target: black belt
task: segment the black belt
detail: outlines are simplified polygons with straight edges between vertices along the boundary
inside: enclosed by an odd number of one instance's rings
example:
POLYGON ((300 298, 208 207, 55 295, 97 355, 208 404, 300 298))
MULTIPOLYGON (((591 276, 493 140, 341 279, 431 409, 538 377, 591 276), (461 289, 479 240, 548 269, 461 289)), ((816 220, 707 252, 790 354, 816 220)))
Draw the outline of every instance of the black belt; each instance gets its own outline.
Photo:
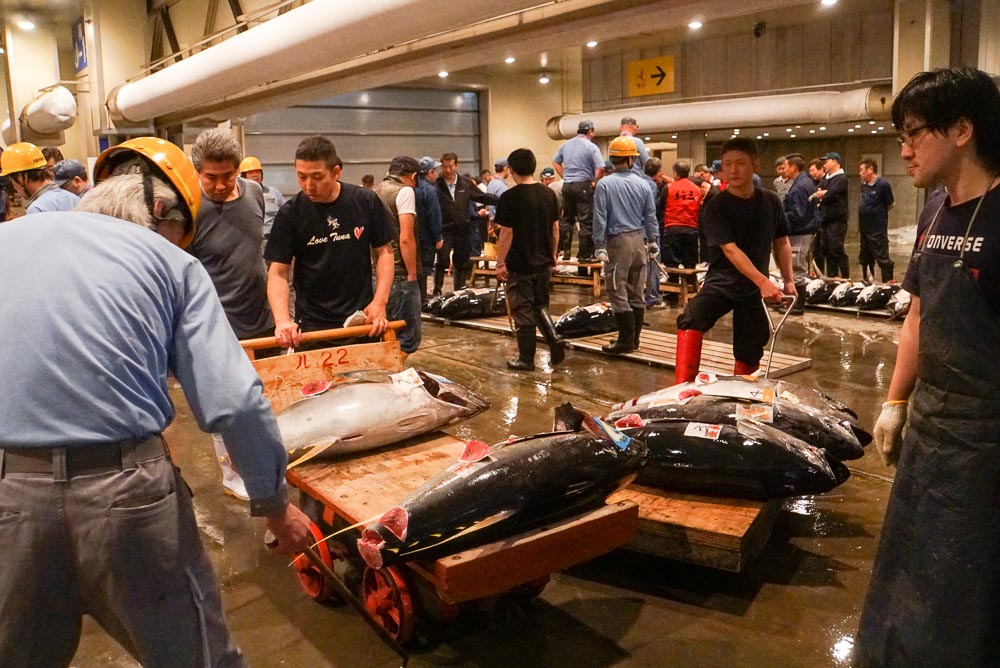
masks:
POLYGON ((161 436, 157 434, 148 437, 73 447, 0 447, 0 476, 17 473, 51 476, 54 480, 66 480, 76 476, 134 469, 138 462, 155 459, 164 455, 166 451, 161 436))
POLYGON ((618 237, 633 234, 640 233, 644 230, 638 229, 633 230, 629 230, 621 233, 614 234, 610 234, 606 235, 606 239, 609 239, 618 237))

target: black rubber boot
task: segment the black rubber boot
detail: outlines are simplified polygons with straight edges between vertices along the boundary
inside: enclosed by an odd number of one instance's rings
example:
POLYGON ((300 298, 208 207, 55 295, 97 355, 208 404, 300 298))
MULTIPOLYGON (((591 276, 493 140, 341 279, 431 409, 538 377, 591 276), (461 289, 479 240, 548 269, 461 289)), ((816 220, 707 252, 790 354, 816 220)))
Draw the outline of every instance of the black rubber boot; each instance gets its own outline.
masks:
POLYGON ((807 294, 805 284, 796 285, 797 295, 797 299, 789 314, 795 316, 804 315, 805 311, 804 305, 805 306, 807 294))
POLYGON ((634 350, 638 350, 640 346, 640 340, 641 334, 644 324, 644 320, 645 308, 633 308, 632 313, 634 324, 634 329, 633 346, 634 350))
POLYGON ((523 327, 517 329, 515 333, 518 346, 519 357, 508 360, 506 364, 509 369, 521 371, 530 371, 534 370, 534 359, 537 343, 534 327, 523 327))
POLYGON ((636 349, 633 344, 635 337, 635 325, 632 311, 615 313, 615 317, 618 328, 618 339, 609 344, 602 346, 602 350, 607 353, 614 354, 623 354, 632 352, 636 349))
POLYGON ((433 282, 433 296, 439 296, 442 292, 445 276, 445 269, 441 269, 435 268, 433 282))
POLYGON ((545 308, 538 308, 536 311, 536 319, 540 330, 550 351, 550 363, 553 367, 559 364, 565 359, 565 347, 562 341, 558 336, 555 330, 553 321, 545 308))

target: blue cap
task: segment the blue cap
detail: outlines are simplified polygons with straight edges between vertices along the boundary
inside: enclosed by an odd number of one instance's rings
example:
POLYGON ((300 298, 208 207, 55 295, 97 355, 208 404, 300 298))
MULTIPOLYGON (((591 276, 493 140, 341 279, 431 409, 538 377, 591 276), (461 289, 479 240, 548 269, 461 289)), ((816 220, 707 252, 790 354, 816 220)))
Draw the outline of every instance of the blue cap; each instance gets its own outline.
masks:
POLYGON ((594 129, 594 123, 589 120, 584 120, 579 122, 577 130, 578 134, 584 134, 594 129))
POLYGON ((843 165, 843 161, 839 153, 833 152, 829 152, 822 158, 825 160, 830 159, 834 160, 839 164, 843 165))
POLYGON ((554 178, 556 174, 554 169, 551 167, 544 167, 540 172, 540 178, 554 178))
POLYGON ((714 173, 714 172, 718 172, 722 170, 722 160, 713 160, 710 170, 714 173))
POLYGON ((420 174, 421 173, 425 173, 431 170, 440 167, 442 163, 429 156, 424 156, 418 160, 420 174))

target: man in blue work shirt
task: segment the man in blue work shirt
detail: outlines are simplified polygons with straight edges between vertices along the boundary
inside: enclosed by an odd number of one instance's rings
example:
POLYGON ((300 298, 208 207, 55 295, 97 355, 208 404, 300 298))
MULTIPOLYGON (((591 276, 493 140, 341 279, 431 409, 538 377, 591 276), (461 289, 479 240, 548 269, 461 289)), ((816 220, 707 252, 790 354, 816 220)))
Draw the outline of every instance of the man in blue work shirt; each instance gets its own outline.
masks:
POLYGON ((788 237, 792 252, 792 270, 797 293, 797 300, 790 315, 803 315, 806 295, 806 285, 809 279, 810 259, 810 251, 815 236, 820 224, 816 206, 811 201, 816 188, 811 178, 804 173, 805 165, 803 157, 798 154, 790 154, 784 160, 784 176, 787 180, 789 187, 782 202, 788 225, 788 237))
POLYGON ((863 159, 858 169, 861 180, 859 215, 859 226, 861 245, 859 259, 864 280, 874 280, 874 265, 878 263, 883 283, 893 280, 894 264, 889 256, 888 227, 888 212, 894 205, 894 198, 891 186, 888 181, 878 175, 877 163, 870 159, 863 159))
POLYGON ((578 258, 591 258, 594 254, 594 243, 592 239, 593 202, 595 182, 604 175, 604 160, 598 148, 592 141, 594 134, 594 123, 586 119, 578 124, 578 134, 560 147, 553 159, 553 166, 563 180, 563 207, 560 222, 559 250, 567 261, 571 254, 574 224, 579 223, 579 237, 578 258))
POLYGON ((77 649, 82 614, 89 614, 143 666, 247 665, 226 627, 217 579, 198 535, 190 490, 171 460, 160 434, 176 415, 165 383, 169 372, 178 378, 201 429, 223 432, 251 495, 250 514, 263 517, 285 551, 296 552, 311 543, 308 518, 290 503, 284 478, 287 456, 259 378, 233 336, 209 276, 196 259, 175 246, 191 242, 200 196, 197 176, 180 149, 159 138, 137 138, 103 152, 95 165, 96 186, 76 212, 44 213, 0 226, 0 280, 6 298, 0 302, 0 350, 18 352, 0 357, 0 506, 4 519, 0 537, 0 620, 0 666, 68 666, 77 649))
POLYGON ((417 217, 418 269, 418 281, 421 293, 421 301, 424 305, 431 298, 427 286, 427 279, 433 269, 436 251, 443 245, 442 228, 442 214, 440 202, 435 184, 442 163, 429 156, 423 156, 418 162, 420 171, 416 180, 415 192, 417 217))
POLYGON ((594 219, 593 236, 597 258, 604 264, 606 285, 618 328, 618 340, 601 347, 604 351, 613 354, 624 354, 638 349, 645 310, 644 292, 647 256, 655 257, 659 250, 655 241, 658 237, 653 190, 649 181, 632 170, 633 162, 639 155, 632 137, 616 137, 609 146, 609 153, 614 169, 612 173, 598 182, 594 198, 594 219))
POLYGON ((25 142, 11 144, 0 156, 0 176, 9 177, 16 193, 26 201, 26 214, 61 211, 70 211, 79 202, 79 198, 74 194, 56 185, 47 167, 47 161, 41 150, 33 144, 25 142))
POLYGON ((620 136, 626 136, 632 138, 636 146, 638 154, 633 164, 632 170, 641 176, 645 176, 645 165, 649 158, 648 152, 642 139, 637 136, 638 126, 636 119, 627 115, 620 120, 620 136))

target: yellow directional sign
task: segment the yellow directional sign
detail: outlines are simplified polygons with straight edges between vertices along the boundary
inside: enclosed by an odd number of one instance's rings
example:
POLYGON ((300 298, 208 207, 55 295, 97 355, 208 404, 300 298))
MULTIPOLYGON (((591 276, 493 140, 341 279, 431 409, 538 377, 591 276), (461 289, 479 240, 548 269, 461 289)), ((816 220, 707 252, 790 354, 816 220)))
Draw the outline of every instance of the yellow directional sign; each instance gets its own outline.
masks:
POLYGON ((674 92, 674 56, 663 56, 659 57, 629 62, 627 70, 628 84, 628 97, 655 95, 674 92))

